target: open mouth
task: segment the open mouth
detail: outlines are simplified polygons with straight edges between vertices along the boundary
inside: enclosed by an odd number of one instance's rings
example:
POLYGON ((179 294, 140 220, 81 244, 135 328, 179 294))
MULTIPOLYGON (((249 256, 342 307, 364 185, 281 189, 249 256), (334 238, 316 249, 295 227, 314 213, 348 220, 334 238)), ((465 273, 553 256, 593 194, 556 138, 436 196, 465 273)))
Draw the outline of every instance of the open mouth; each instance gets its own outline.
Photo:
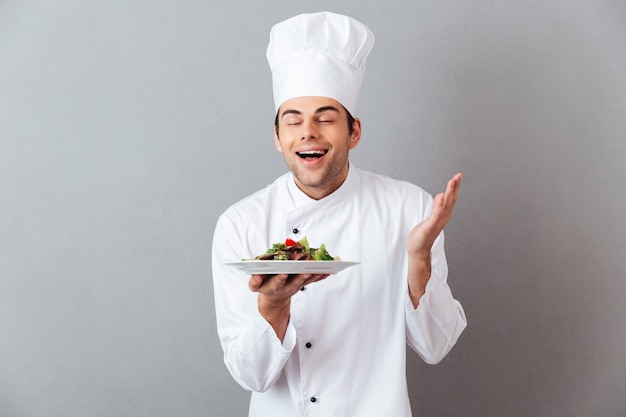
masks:
POLYGON ((308 150, 310 151, 306 151, 296 152, 296 153, 300 158, 307 159, 316 159, 321 157, 325 155, 327 152, 326 150, 308 150))

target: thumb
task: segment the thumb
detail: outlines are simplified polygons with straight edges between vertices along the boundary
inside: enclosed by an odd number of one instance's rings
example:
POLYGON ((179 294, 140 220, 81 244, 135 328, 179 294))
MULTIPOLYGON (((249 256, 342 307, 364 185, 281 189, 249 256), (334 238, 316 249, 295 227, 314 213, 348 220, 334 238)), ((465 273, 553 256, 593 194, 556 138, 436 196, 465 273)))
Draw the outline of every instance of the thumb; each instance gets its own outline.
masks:
POLYGON ((254 292, 258 290, 261 286, 263 282, 263 279, 261 275, 253 275, 250 277, 249 284, 249 289, 254 292))

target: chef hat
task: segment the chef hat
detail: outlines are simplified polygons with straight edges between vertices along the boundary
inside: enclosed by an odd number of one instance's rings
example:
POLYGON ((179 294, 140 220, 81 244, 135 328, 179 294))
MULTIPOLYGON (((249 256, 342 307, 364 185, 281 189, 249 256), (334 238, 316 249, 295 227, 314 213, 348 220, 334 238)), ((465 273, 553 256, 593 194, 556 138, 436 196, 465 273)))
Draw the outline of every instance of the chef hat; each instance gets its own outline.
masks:
POLYGON ((366 64, 366 59, 374 44, 374 36, 368 27, 352 18, 328 12, 310 14, 302 14, 286 20, 273 26, 270 35, 270 40, 267 51, 267 57, 272 73, 275 110, 277 111, 283 102, 291 98, 305 96, 323 96, 338 100, 353 116, 356 111, 359 92, 366 64))

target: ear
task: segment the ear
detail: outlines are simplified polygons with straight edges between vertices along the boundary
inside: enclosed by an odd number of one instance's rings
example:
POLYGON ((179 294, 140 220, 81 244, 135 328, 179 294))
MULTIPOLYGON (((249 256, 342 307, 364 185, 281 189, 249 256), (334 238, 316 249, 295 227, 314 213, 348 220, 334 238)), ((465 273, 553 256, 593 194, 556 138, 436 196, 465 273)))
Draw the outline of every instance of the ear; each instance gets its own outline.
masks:
POLYGON ((281 153, 283 152, 279 136, 275 125, 273 129, 274 136, 274 140, 276 149, 281 153))
POLYGON ((359 118, 355 118, 353 125, 353 129, 352 134, 350 138, 350 149, 354 149, 356 147, 360 140, 361 136, 361 122, 359 118))

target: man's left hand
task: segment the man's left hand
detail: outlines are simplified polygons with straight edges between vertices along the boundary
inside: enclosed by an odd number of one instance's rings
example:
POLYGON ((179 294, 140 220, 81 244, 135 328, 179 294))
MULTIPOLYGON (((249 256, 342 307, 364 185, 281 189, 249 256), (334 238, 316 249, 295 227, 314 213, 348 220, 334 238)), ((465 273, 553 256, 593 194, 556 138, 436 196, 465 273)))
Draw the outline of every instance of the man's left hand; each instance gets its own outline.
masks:
POLYGON ((430 259, 430 255, 433 244, 451 218, 458 196, 462 177, 462 173, 457 173, 453 178, 449 180, 445 192, 437 194, 433 201, 431 215, 413 228, 409 236, 407 246, 409 266, 409 272, 408 276, 409 290, 414 306, 417 306, 419 298, 424 294, 426 285, 430 277, 431 268, 430 259))

